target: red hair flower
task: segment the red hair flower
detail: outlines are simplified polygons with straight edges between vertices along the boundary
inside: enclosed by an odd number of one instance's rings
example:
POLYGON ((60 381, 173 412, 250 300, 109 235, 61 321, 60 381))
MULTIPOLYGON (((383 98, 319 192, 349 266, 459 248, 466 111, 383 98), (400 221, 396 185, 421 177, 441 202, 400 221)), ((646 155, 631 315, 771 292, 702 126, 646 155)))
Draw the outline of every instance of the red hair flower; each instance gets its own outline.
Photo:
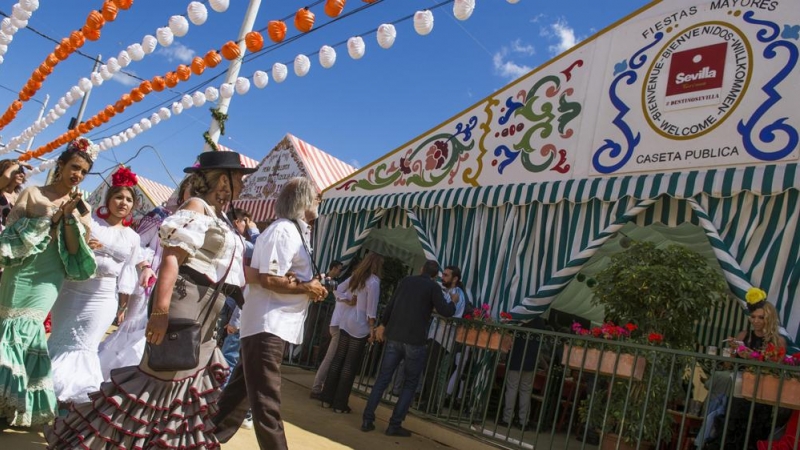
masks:
POLYGON ((112 186, 117 187, 132 187, 137 185, 138 183, 137 175, 127 168, 122 165, 117 171, 112 174, 112 186))

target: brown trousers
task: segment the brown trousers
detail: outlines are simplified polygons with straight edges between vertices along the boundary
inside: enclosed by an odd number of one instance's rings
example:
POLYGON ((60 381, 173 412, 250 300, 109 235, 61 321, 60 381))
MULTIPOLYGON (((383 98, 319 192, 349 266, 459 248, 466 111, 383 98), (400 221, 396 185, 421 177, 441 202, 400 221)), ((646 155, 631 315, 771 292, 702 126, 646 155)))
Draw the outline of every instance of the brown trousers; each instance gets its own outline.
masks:
POLYGON ((255 433, 261 450, 283 450, 288 448, 280 412, 281 394, 281 377, 280 368, 286 342, 277 336, 266 332, 258 333, 241 339, 241 357, 217 404, 219 411, 213 418, 216 427, 215 434, 221 443, 228 441, 239 429, 249 408, 252 412, 255 433))

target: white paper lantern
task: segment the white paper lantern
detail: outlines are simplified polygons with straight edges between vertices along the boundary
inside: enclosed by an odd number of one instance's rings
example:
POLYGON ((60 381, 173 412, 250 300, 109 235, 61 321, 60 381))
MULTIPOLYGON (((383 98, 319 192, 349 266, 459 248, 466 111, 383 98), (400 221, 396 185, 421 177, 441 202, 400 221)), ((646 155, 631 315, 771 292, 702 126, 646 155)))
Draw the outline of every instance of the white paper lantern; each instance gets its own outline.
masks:
POLYGON ((4 44, 0 44, 0 51, 3 51, 1 52, 6 53, 8 49, 8 46, 4 44))
POLYGON ((213 86, 210 86, 205 89, 204 93, 207 101, 214 102, 219 98, 219 92, 217 88, 213 86))
POLYGON ((204 105, 206 101, 206 97, 202 92, 198 91, 192 94, 192 98, 194 106, 196 107, 200 107, 204 105))
POLYGON ((173 115, 180 115, 183 111, 183 105, 179 102, 174 102, 171 107, 173 115))
POLYGON ((145 55, 144 49, 140 43, 136 43, 129 46, 127 50, 130 56, 133 61, 139 61, 143 59, 145 55))
POLYGON ((514 4, 515 4, 519 2, 519 0, 506 0, 509 2, 507 3, 514 4))
POLYGON ((272 77, 276 83, 282 83, 286 78, 288 74, 288 70, 285 64, 279 63, 275 63, 272 68, 272 77))
POLYGON ((334 48, 327 45, 324 45, 319 52, 319 60, 322 67, 327 69, 332 67, 335 63, 337 57, 336 52, 334 48))
POLYGON ((24 28, 28 26, 28 21, 26 20, 21 20, 15 17, 11 17, 11 24, 19 30, 24 28))
POLYGON ((69 108, 70 105, 64 97, 60 98, 57 104, 60 107, 65 110, 69 108))
POLYGON ((150 120, 146 118, 142 118, 139 123, 143 131, 144 130, 149 130, 152 126, 152 124, 150 120))
POLYGON ((359 36, 348 38, 347 44, 348 52, 352 59, 357 60, 363 57, 365 53, 365 44, 363 40, 364 39, 359 36))
POLYGON ((224 83, 219 87, 219 92, 221 97, 227 99, 227 98, 231 98, 234 92, 234 88, 233 84, 229 83, 224 83))
POLYGON ((237 77, 235 84, 235 89, 237 94, 241 95, 245 95, 249 91, 251 83, 248 78, 242 77, 237 77))
POLYGON ((74 86, 69 90, 75 100, 76 99, 83 97, 84 93, 80 88, 79 86, 74 86))
POLYGON ((253 75, 253 83, 257 88, 262 89, 268 85, 269 79, 268 75, 265 71, 257 70, 253 75))
POLYGON ((295 58, 294 63, 294 70, 295 74, 299 77, 303 77, 309 72, 311 63, 309 59, 306 55, 300 54, 295 58))
POLYGON ((121 67, 117 59, 113 57, 112 57, 107 60, 106 67, 107 67, 109 72, 114 73, 118 73, 121 69, 121 67))
POLYGON ((207 9, 203 3, 196 1, 192 1, 187 8, 187 14, 190 20, 194 25, 198 26, 202 25, 206 22, 208 15, 207 9))
POLYGON ((134 130, 130 128, 125 131, 125 135, 129 140, 135 138, 136 134, 134 130))
POLYGON ((111 137, 112 143, 114 147, 119 146, 121 142, 121 138, 117 135, 115 135, 111 137))
POLYGON ((229 0, 210 0, 209 3, 212 9, 217 12, 220 13, 224 12, 228 9, 229 5, 229 0))
POLYGON ((145 54, 151 54, 156 48, 158 42, 157 38, 151 35, 145 35, 142 41, 142 48, 145 54))
POLYGON ((104 80, 100 73, 98 72, 93 72, 91 75, 91 81, 94 87, 95 86, 101 86, 104 80))
POLYGON ((23 9, 19 3, 13 5, 12 10, 12 16, 18 19, 27 21, 32 15, 31 11, 26 11, 28 10, 23 9))
POLYGON ((113 146, 113 141, 111 138, 107 137, 103 139, 102 143, 105 147, 107 149, 113 146))
POLYGON ((186 94, 181 98, 181 102, 180 102, 184 109, 188 109, 192 107, 193 107, 193 101, 191 96, 187 94, 186 94))
POLYGON ((36 11, 39 7, 39 1, 37 0, 20 0, 19 3, 21 7, 27 11, 32 12, 36 11))
POLYGON ((161 122, 161 116, 156 112, 151 115, 150 120, 151 124, 155 126, 156 125, 161 122))
POLYGON ((161 119, 166 120, 170 118, 171 117, 171 113, 169 109, 165 107, 161 107, 159 111, 159 117, 160 115, 161 119))
POLYGON ((0 31, 0 44, 6 45, 10 44, 13 40, 13 35, 10 35, 0 31))
POLYGON ((101 77, 104 81, 106 81, 110 80, 113 76, 113 74, 109 70, 107 65, 102 65, 100 68, 99 72, 101 77))
POLYGON ((6 34, 15 34, 18 30, 13 24, 12 26, 11 19, 9 18, 4 18, 0 23, 0 31, 1 31, 6 34))
POLYGON ((169 20, 168 25, 175 37, 183 37, 188 33, 189 29, 189 24, 187 20, 184 16, 180 15, 173 15, 169 20))
POLYGON ((434 26, 434 16, 430 10, 425 10, 421 11, 417 11, 414 15, 414 27, 416 32, 420 35, 424 36, 429 34, 432 30, 434 26))
POLYGON ((173 43, 174 39, 174 35, 170 28, 166 27, 162 27, 157 29, 156 36, 159 44, 164 47, 168 47, 173 43))
POLYGON ((475 0, 454 0, 453 10, 454 16, 459 20, 463 21, 469 19, 474 11, 475 5, 475 0))
POLYGON ((136 123, 138 124, 134 124, 132 128, 133 132, 137 135, 142 133, 143 131, 143 129, 140 124, 136 123))
POLYGON ((377 34, 377 39, 378 43, 381 47, 385 49, 389 49, 394 43, 396 36, 396 28, 391 24, 383 24, 378 27, 377 34))
POLYGON ((81 89, 82 91, 86 92, 92 89, 92 83, 90 79, 86 77, 82 77, 79 81, 78 85, 81 89))
POLYGON ((53 110, 58 117, 59 117, 63 116, 66 111, 64 107, 63 109, 60 105, 56 105, 53 109, 53 110))
POLYGON ((63 99, 68 105, 72 105, 78 99, 75 99, 70 91, 69 91, 64 95, 63 99))
POLYGON ((130 63, 131 62, 131 58, 127 51, 123 50, 117 55, 117 60, 121 68, 127 67, 130 63))

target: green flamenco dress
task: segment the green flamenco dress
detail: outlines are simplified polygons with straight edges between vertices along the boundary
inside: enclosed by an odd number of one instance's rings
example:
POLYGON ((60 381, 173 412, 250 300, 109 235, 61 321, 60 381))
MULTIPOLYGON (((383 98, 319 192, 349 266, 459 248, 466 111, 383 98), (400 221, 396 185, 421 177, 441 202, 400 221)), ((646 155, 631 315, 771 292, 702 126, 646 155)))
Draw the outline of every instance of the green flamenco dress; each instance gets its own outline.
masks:
POLYGON ((93 276, 96 266, 93 254, 85 239, 86 230, 80 222, 76 222, 80 237, 79 251, 74 255, 68 254, 64 234, 68 227, 62 220, 54 240, 51 236, 51 219, 46 217, 32 218, 23 217, 7 227, 0 235, 0 263, 4 268, 0 291, 0 420, 6 420, 9 425, 25 427, 48 423, 53 420, 57 404, 51 377, 51 365, 43 322, 54 303, 64 279, 85 280, 93 276))

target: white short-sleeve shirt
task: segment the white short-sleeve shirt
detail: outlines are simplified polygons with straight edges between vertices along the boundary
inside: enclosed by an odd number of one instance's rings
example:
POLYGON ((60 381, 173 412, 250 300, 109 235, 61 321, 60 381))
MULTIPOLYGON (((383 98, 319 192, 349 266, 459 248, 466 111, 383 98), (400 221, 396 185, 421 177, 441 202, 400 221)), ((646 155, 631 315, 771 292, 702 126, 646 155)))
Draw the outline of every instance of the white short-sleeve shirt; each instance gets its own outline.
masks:
MULTIPOLYGON (((283 294, 268 290, 257 284, 249 284, 245 294, 245 302, 241 315, 240 337, 244 338, 263 332, 271 333, 292 344, 301 344, 303 337, 303 329, 309 302, 307 294, 283 294)), ((300 231, 292 221, 285 219, 278 219, 257 238, 250 265, 260 273, 276 276, 284 276, 291 271, 300 282, 310 281, 313 277, 313 267, 310 255, 304 247, 304 241, 310 252, 310 229, 306 223, 299 221, 300 231)))

